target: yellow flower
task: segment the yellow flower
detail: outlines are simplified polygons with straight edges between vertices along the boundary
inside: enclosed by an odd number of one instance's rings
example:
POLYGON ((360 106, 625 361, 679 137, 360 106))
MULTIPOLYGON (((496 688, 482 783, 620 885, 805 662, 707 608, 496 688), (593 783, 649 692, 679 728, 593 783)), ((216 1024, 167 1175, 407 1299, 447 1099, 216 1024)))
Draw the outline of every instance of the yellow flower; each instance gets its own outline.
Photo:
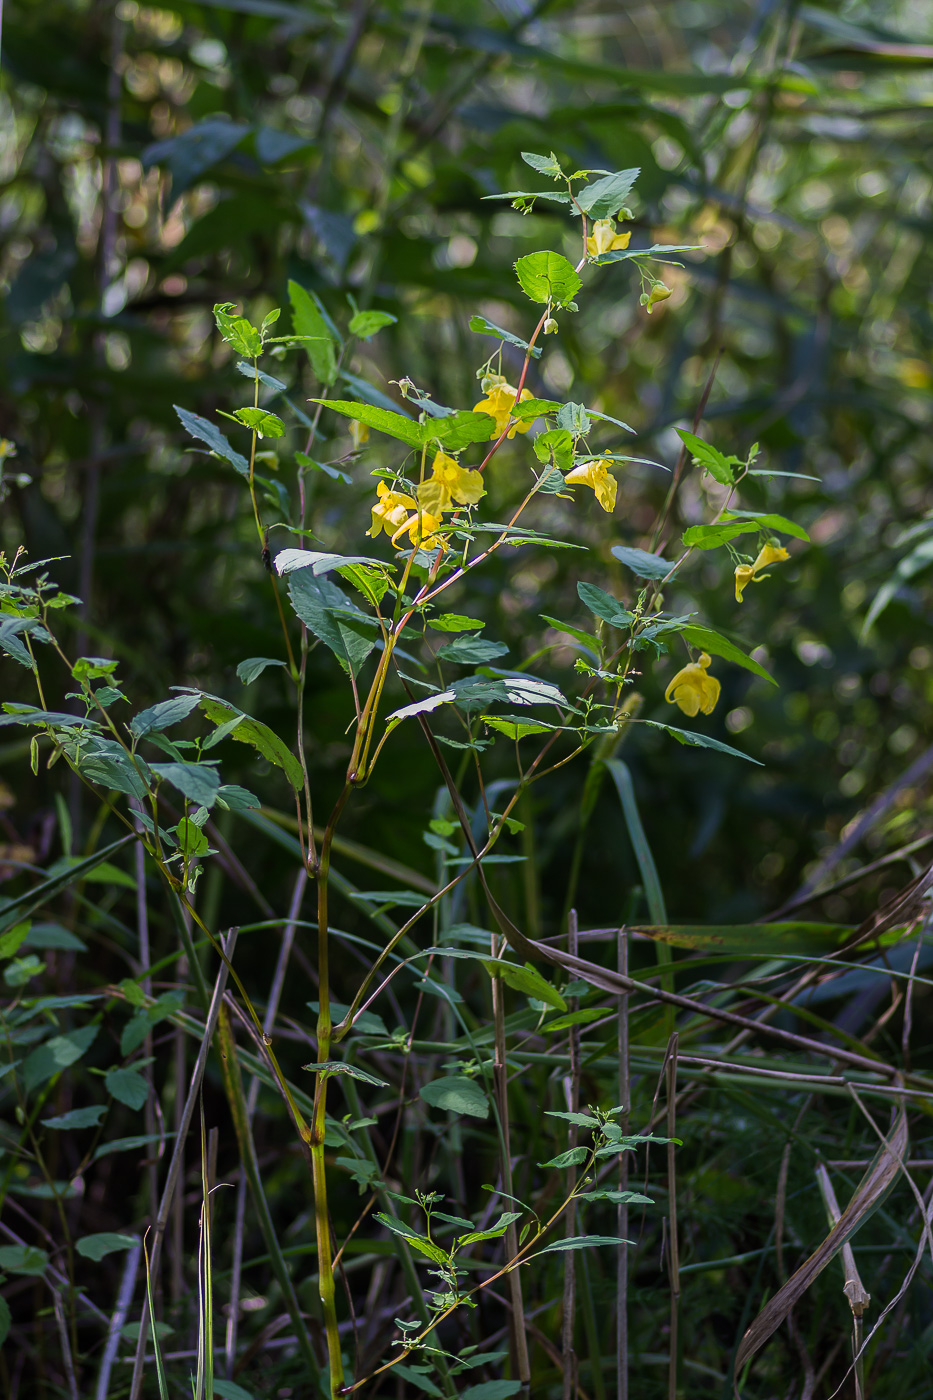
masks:
POLYGON ((615 506, 617 490, 617 481, 609 470, 609 458, 582 464, 572 469, 564 478, 567 483, 589 485, 594 491, 598 502, 605 511, 611 513, 615 506))
MULTIPOLYGON (((489 439, 501 436, 508 424, 517 396, 517 391, 505 382, 501 382, 490 388, 487 397, 474 405, 473 411, 487 414, 495 419, 495 428, 489 439)), ((528 419, 514 425, 508 433, 508 438, 513 438, 516 432, 526 433, 532 425, 532 420, 528 419)), ((523 388, 520 401, 524 401, 534 397, 530 390, 523 388)))
POLYGON ((762 548, 753 565, 742 564, 735 568, 735 587, 736 601, 741 602, 744 590, 751 581, 758 581, 767 576, 761 571, 773 564, 788 560, 790 556, 787 550, 782 547, 768 543, 762 548))
POLYGON ((479 471, 464 468, 453 458, 439 451, 432 464, 432 475, 417 488, 417 497, 422 509, 434 516, 440 517, 442 513, 451 509, 454 502, 461 505, 475 505, 485 493, 482 475, 479 471))
POLYGON ((372 525, 366 534, 375 539, 383 530, 391 536, 405 522, 408 510, 416 507, 416 502, 412 497, 389 489, 383 480, 377 484, 377 502, 372 508, 372 525))
POLYGON ((442 523, 441 518, 431 514, 425 510, 420 510, 404 521, 392 536, 392 544, 397 546, 401 536, 407 533, 413 546, 420 547, 427 550, 447 547, 443 537, 435 534, 442 523))
POLYGON ((350 434, 354 450, 359 450, 362 445, 369 440, 370 432, 368 425, 352 420, 350 424, 350 434))
POLYGON ((720 697, 720 682, 707 672, 712 659, 704 651, 696 662, 687 663, 671 680, 665 692, 665 700, 669 703, 674 703, 687 715, 693 717, 700 711, 705 714, 711 713, 720 697))
POLYGON ((647 312, 650 315, 655 305, 666 300, 672 296, 672 290, 665 285, 662 281, 655 281, 652 285, 650 292, 647 297, 642 299, 646 306, 647 312))
POLYGON ((595 222, 592 226, 592 231, 586 240, 586 251, 591 258, 607 252, 626 249, 630 241, 631 233, 627 231, 617 235, 612 219, 602 219, 595 222))

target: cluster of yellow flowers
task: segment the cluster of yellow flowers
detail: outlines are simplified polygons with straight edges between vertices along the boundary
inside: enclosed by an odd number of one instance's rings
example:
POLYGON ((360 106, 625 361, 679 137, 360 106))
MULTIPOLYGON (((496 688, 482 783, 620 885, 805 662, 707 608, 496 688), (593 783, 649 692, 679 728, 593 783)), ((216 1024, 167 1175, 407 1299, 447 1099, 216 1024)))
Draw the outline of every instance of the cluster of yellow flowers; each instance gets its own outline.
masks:
POLYGON ((446 547, 443 537, 436 533, 440 528, 444 514, 454 509, 456 505, 475 505, 485 493, 482 476, 479 471, 464 468, 454 459, 439 451, 433 460, 431 475, 416 488, 416 499, 404 493, 390 490, 383 481, 377 485, 377 502, 372 508, 372 523, 368 535, 374 539, 383 531, 390 536, 393 546, 407 533, 412 544, 429 549, 446 547))
MULTIPOLYGON (((501 437, 509 423, 516 401, 523 402, 531 399, 535 396, 527 388, 523 388, 519 398, 516 389, 508 384, 504 376, 498 375, 490 375, 483 381, 487 397, 473 406, 474 412, 487 414, 495 420, 495 428, 490 434, 490 439, 501 437)), ((507 435, 510 440, 518 433, 525 433, 529 431, 533 420, 526 419, 514 423, 507 435)))

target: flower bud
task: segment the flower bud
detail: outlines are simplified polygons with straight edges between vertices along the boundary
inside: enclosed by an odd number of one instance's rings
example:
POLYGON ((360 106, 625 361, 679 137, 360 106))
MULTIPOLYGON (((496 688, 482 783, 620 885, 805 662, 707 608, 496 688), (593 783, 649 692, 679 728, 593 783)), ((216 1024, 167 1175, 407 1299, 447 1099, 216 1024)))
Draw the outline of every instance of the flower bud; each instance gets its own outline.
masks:
POLYGON ((544 334, 552 334, 557 333, 559 328, 556 319, 549 316, 545 321, 543 329, 544 334))

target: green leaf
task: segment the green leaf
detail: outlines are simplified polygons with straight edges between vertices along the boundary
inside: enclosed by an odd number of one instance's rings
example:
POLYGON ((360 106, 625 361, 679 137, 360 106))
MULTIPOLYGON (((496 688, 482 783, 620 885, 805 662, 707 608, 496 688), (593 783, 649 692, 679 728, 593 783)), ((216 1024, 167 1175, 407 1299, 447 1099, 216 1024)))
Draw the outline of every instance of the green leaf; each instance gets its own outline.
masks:
POLYGON ((209 421, 196 415, 181 407, 173 405, 177 416, 190 435, 207 444, 215 454, 226 460, 243 476, 249 477, 249 464, 246 458, 232 448, 225 436, 209 421))
POLYGON ((732 522, 693 526, 684 531, 682 537, 684 545, 703 550, 713 549, 739 536, 755 530, 756 526, 750 523, 739 521, 732 522))
POLYGON ((157 1143, 162 1143, 165 1139, 175 1137, 174 1133, 163 1134, 155 1133, 147 1135, 139 1135, 105 1141, 95 1150, 92 1160, 96 1162, 106 1156, 129 1151, 137 1151, 157 1143))
POLYGON ((443 614, 437 617, 426 619, 427 625, 433 629, 446 632, 455 632, 468 631, 485 627, 485 622, 462 615, 456 614, 443 614))
POLYGON ((397 323, 397 317, 386 312, 377 310, 366 310, 357 313, 351 318, 348 329, 351 334, 365 340, 370 338, 387 326, 397 323))
POLYGON ((432 1107, 452 1112, 457 1115, 486 1119, 489 1115, 489 1106, 487 1096, 476 1082, 466 1076, 454 1075, 427 1083, 420 1091, 420 1097, 432 1107))
POLYGON ((150 764, 153 773, 180 791, 189 801, 209 809, 213 806, 220 784, 218 773, 214 767, 203 763, 170 762, 150 764))
POLYGON ((553 151, 548 157, 529 152, 522 151, 520 155, 522 160, 529 166, 540 173, 556 180, 563 179, 563 172, 559 161, 553 151))
POLYGON ((258 797, 246 789, 239 785, 222 784, 218 790, 217 801, 221 808, 236 811, 242 811, 259 809, 262 805, 258 797))
POLYGON ((507 654, 509 648, 504 644, 475 637, 458 637, 457 639, 441 646, 436 653, 438 659, 464 665, 472 664, 476 665, 485 663, 507 654))
POLYGON ((588 1159, 590 1148, 580 1145, 565 1151, 554 1158, 538 1164, 543 1168, 547 1167, 564 1168, 580 1165, 588 1159))
POLYGON ((587 648, 598 654, 600 650, 599 639, 594 635, 571 626, 547 615, 541 614, 541 618, 553 628, 572 637, 587 648))
POLYGON ((688 624, 680 629, 680 634, 692 645, 713 655, 719 656, 765 679, 776 686, 776 680, 758 663, 725 638, 711 629, 696 624, 688 624))
POLYGON ((422 429, 425 442, 437 441, 447 450, 455 452, 473 443, 487 441, 493 429, 494 421, 490 415, 483 413, 463 410, 439 419, 433 419, 423 425, 422 429))
POLYGON ((121 1103, 135 1111, 143 1107, 149 1095, 149 1084, 141 1073, 129 1068, 111 1069, 105 1076, 105 1085, 107 1092, 121 1103))
POLYGON ((538 417, 559 412, 562 406, 559 402, 547 399, 534 398, 516 402, 511 411, 512 417, 522 421, 534 420, 538 417))
POLYGON ((239 361, 235 367, 245 377, 253 381, 257 380, 265 386, 277 392, 283 392, 287 387, 285 383, 245 361, 239 361))
POLYGON ((853 931, 852 926, 802 921, 791 921, 762 924, 696 926, 692 925, 670 925, 666 923, 638 925, 638 931, 659 942, 699 952, 728 954, 742 957, 757 956, 782 957, 829 957, 848 941, 853 931))
POLYGON ((562 405, 557 415, 557 420, 559 427, 568 431, 574 440, 585 435, 592 429, 592 423, 584 404, 570 402, 562 405))
POLYGON ((130 722, 128 727, 136 739, 154 732, 161 732, 187 717, 198 704, 198 695, 179 695, 166 700, 137 713, 130 722))
POLYGON ((674 566, 659 556, 633 547, 617 545, 612 547, 610 553, 639 577, 647 579, 660 579, 665 577, 674 566))
MULTIPOLYGON (((517 336, 493 323, 483 316, 476 314, 470 318, 469 326, 472 331, 491 335, 530 353, 534 358, 540 358, 542 351, 540 346, 530 347, 528 343, 517 336)), ((517 404, 512 416, 520 416, 517 404)), ((530 407, 530 403, 526 401, 526 407, 530 407)))
POLYGON ((334 339, 316 298, 298 283, 290 279, 287 286, 292 308, 292 322, 295 335, 301 337, 309 356, 314 374, 321 383, 330 386, 335 382, 337 373, 334 339))
POLYGON ((576 203, 594 220, 613 217, 623 207, 640 173, 640 168, 632 168, 613 173, 584 187, 575 194, 576 203))
POLYGON ((599 1129, 599 1120, 591 1115, 578 1112, 560 1111, 545 1111, 545 1116, 555 1117, 579 1127, 594 1131, 599 1129))
POLYGON ((521 1212, 503 1212, 493 1226, 485 1230, 473 1231, 458 1237, 457 1244, 459 1248, 463 1248, 471 1244, 495 1238, 500 1238, 505 1234, 509 1226, 521 1218, 521 1212))
POLYGON ((603 620, 618 628, 626 628, 633 620, 633 615, 625 609, 622 603, 597 586, 584 582, 578 582, 577 587, 578 596, 588 609, 603 620))
POLYGON ((333 653, 344 671, 356 677, 375 645, 375 626, 373 617, 358 608, 338 586, 325 577, 315 578, 311 569, 304 569, 289 575, 289 595, 296 614, 333 653))
POLYGON ((49 1256, 45 1250, 30 1246, 11 1245, 0 1247, 0 1270, 6 1270, 14 1274, 26 1276, 42 1276, 49 1262, 49 1256))
MULTIPOLYGON (((266 759, 282 769, 295 791, 302 791, 303 777, 301 766, 284 741, 270 727, 248 715, 229 702, 203 692, 198 692, 202 711, 211 722, 217 725, 226 724, 233 716, 243 716, 242 722, 228 736, 235 741, 251 745, 266 759)), ((235 792, 244 792, 242 788, 235 792)))
POLYGON ((596 1200, 604 1200, 614 1204, 654 1204, 653 1200, 638 1192, 607 1189, 576 1193, 576 1199, 589 1201, 596 1200))
POLYGON ((265 437, 280 438, 284 436, 285 428, 281 419, 275 414, 259 408, 245 407, 235 410, 234 416, 245 426, 258 435, 260 439, 265 437))
POLYGON ((11 958, 16 954, 20 947, 26 940, 30 932, 30 923, 26 920, 6 931, 0 938, 0 958, 11 958))
POLYGON ((64 1130, 97 1127, 107 1112, 107 1105, 96 1105, 88 1107, 76 1109, 61 1115, 41 1120, 44 1127, 64 1130))
MULTIPOLYGON (((70 931, 58 925, 50 923, 42 923, 33 925, 25 939, 26 946, 33 948, 83 952, 87 950, 87 945, 70 931)), ((3 935, 0 939, 0 956, 3 956, 3 939, 8 935, 3 935)))
POLYGON ((760 513, 736 509, 732 509, 724 515, 724 519, 728 521, 748 520, 754 526, 764 529, 768 529, 781 533, 809 542, 810 538, 805 529, 794 522, 779 514, 773 513, 760 513))
POLYGON ((554 428, 539 434, 535 439, 533 444, 534 452, 541 462, 552 462, 554 466, 564 471, 569 470, 573 464, 573 440, 570 432, 563 428, 554 428))
POLYGON ((517 260, 514 266, 521 288, 531 300, 538 303, 552 303, 558 306, 566 305, 581 287, 582 283, 570 262, 560 254, 550 251, 543 251, 530 254, 517 260))
POLYGON ((448 1252, 395 1217, 382 1212, 377 1212, 373 1217, 393 1233, 405 1239, 409 1245, 437 1263, 446 1264, 450 1258, 448 1252))
POLYGON ((257 357, 262 353, 263 345, 261 333, 246 318, 228 314, 234 308, 232 303, 216 304, 213 309, 216 324, 225 342, 229 343, 236 352, 252 359, 257 357))
POLYGON ((517 1380, 507 1380, 500 1379, 484 1382, 468 1388, 461 1393, 460 1400, 509 1400, 520 1392, 522 1388, 521 1382, 517 1380))
POLYGON ((98 1034, 99 1025, 90 1024, 55 1037, 40 1046, 27 1057, 23 1070, 24 1086, 28 1093, 80 1059, 88 1050, 98 1034))
POLYGON ((102 1232, 83 1237, 76 1242, 75 1247, 78 1253, 86 1258, 97 1261, 112 1253, 132 1248, 138 1243, 137 1237, 113 1232, 102 1232))
POLYGON ((484 966, 491 977, 499 977, 510 987, 526 995, 545 1002, 560 1011, 567 1011, 567 1003, 558 991, 529 963, 519 966, 506 960, 484 960, 484 966))
POLYGON ((213 1381, 213 1390, 215 1395, 221 1397, 221 1400, 254 1400, 254 1395, 235 1382, 214 1376, 213 1381))
POLYGON ((444 1393, 427 1374, 423 1374, 421 1370, 404 1364, 395 1364, 392 1368, 393 1373, 425 1393, 434 1400, 443 1400, 444 1393))
POLYGON ((677 429, 678 435, 691 453, 696 463, 709 472, 717 482, 723 485, 734 485, 734 465, 741 464, 737 457, 728 457, 692 433, 677 429))
POLYGON ((624 1243, 629 1244, 633 1243, 614 1236, 589 1235, 587 1236, 569 1237, 552 1243, 541 1250, 535 1255, 556 1252, 562 1252, 600 1246, 618 1246, 624 1243))
POLYGON ((303 569, 309 569, 314 577, 320 577, 330 572, 355 565, 371 565, 383 568, 382 562, 365 556, 351 556, 307 550, 293 549, 285 549, 276 554, 274 562, 276 572, 281 576, 303 569))
POLYGON ((404 442, 411 447, 420 448, 426 439, 423 425, 400 413, 368 404, 349 401, 312 399, 311 402, 322 403, 329 409, 404 442))
POLYGON ((544 1024, 541 1028, 541 1034, 553 1033, 567 1029, 577 1025, 587 1024, 606 1017, 613 1014, 611 1010, 604 1007, 592 1007, 590 1008, 583 1008, 544 1024))
POLYGON ((262 657, 253 657, 245 660, 238 664, 236 671, 238 679, 245 685, 251 684, 268 666, 285 667, 286 663, 280 660, 262 657))
POLYGON ((554 726, 543 722, 521 720, 484 714, 480 717, 486 726, 504 735, 512 741, 517 741, 530 736, 553 731, 554 726))
POLYGON ((741 758, 758 766, 764 766, 761 762, 718 740, 695 731, 686 731, 656 721, 644 720, 639 722, 664 731, 670 734, 680 743, 687 746, 712 749, 733 756, 741 758))
POLYGON ((388 1082, 381 1079, 376 1076, 353 1065, 342 1061, 327 1061, 318 1063, 311 1063, 301 1066, 304 1070, 316 1073, 323 1073, 328 1077, 335 1075, 345 1075, 375 1087, 388 1087, 388 1082))

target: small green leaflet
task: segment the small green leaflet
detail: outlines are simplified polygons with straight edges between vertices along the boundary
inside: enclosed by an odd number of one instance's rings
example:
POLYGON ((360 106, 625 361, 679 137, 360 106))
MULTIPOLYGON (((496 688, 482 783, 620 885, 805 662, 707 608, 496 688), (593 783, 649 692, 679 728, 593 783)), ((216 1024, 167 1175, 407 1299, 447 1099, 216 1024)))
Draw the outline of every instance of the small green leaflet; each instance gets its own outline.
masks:
POLYGON ((559 992, 537 972, 530 962, 521 967, 505 960, 486 960, 483 964, 491 977, 500 977, 508 986, 526 995, 542 1001, 562 1012, 567 1010, 566 1002, 559 992))
POLYGON ((301 569, 291 574, 289 581, 290 600, 298 616, 333 653, 343 670, 356 676, 375 646, 377 625, 373 616, 359 608, 335 583, 324 577, 315 578, 310 569, 301 569))
POLYGON ((578 582, 577 587, 578 595, 587 608, 597 616, 611 625, 620 628, 626 628, 633 620, 633 614, 627 611, 619 601, 597 586, 584 582, 578 582))
POLYGON ((23 1074, 25 1088, 28 1093, 82 1057, 98 1035, 99 1025, 90 1024, 54 1037, 33 1051, 27 1058, 24 1065, 23 1074))
POLYGON ((268 726, 246 714, 227 701, 204 692, 197 692, 201 709, 208 719, 216 725, 224 725, 237 716, 242 716, 242 720, 230 734, 230 739, 251 745, 266 759, 282 769, 294 789, 300 791, 303 785, 303 776, 300 764, 283 740, 268 726))
POLYGON ((599 1120, 591 1115, 578 1112, 560 1111, 545 1111, 545 1116, 555 1117, 579 1127, 586 1128, 595 1131, 599 1129, 600 1125, 599 1120))
POLYGON ((403 414, 369 404, 327 399, 312 399, 311 402, 324 404, 327 408, 402 441, 412 448, 422 447, 424 440, 423 426, 403 414))
POLYGON ((540 173, 556 180, 563 178, 563 170, 553 150, 548 157, 529 152, 522 151, 520 155, 522 160, 530 167, 540 173))
POLYGON ((509 649, 505 644, 473 637, 464 636, 447 643, 440 647, 436 654, 438 659, 463 665, 476 665, 483 664, 507 654, 509 649))
POLYGON ((630 248, 626 250, 616 250, 599 255, 594 261, 600 265, 626 260, 647 259, 668 263, 679 267, 684 265, 667 255, 691 251, 705 251, 702 245, 653 245, 648 248, 630 248))
POLYGON ((300 337, 306 349, 316 378, 329 387, 335 382, 337 372, 334 339, 316 298, 298 283, 290 280, 288 284, 288 292, 292 307, 292 323, 296 337, 300 337))
POLYGON ((225 436, 209 421, 196 415, 181 407, 173 405, 177 416, 190 435, 207 444, 215 454, 226 460, 243 476, 249 476, 249 464, 246 458, 232 448, 225 436))
POLYGON ((41 1120, 44 1127, 63 1130, 97 1127, 107 1111, 107 1105, 97 1105, 89 1107, 76 1109, 61 1115, 41 1120))
POLYGON ((233 416, 239 420, 242 424, 258 435, 260 439, 265 437, 280 438, 284 436, 285 428, 281 420, 277 415, 262 409, 251 407, 236 409, 233 416))
POLYGON ((561 1252, 599 1246, 617 1246, 621 1244, 630 1244, 634 1242, 615 1237, 596 1235, 569 1237, 552 1243, 536 1253, 532 1258, 552 1252, 561 1252))
POLYGON ((168 782, 192 802, 209 809, 213 806, 221 783, 215 767, 202 763, 170 762, 150 764, 152 772, 164 781, 168 782))
POLYGON ((109 1071, 105 1077, 105 1085, 107 1092, 124 1105, 134 1110, 142 1108, 148 1098, 149 1086, 142 1074, 131 1068, 117 1068, 109 1071))
POLYGON ((339 1061, 327 1061, 318 1063, 310 1063, 301 1067, 305 1070, 316 1073, 322 1073, 327 1077, 334 1075, 346 1075, 375 1087, 387 1087, 387 1082, 353 1065, 339 1061))
POLYGON ((501 733, 514 742, 530 736, 553 731, 555 726, 542 722, 513 719, 485 714, 480 717, 484 724, 489 728, 501 733))
POLYGON ((563 427, 548 430, 538 435, 533 444, 535 454, 541 462, 549 462, 563 471, 569 470, 573 464, 573 440, 570 432, 563 427))
POLYGON ((563 1168, 580 1165, 589 1157, 589 1148, 581 1145, 570 1149, 547 1161, 537 1164, 543 1168, 550 1167, 563 1168))
POLYGON ((284 667, 286 663, 280 660, 262 657, 255 657, 244 660, 237 665, 236 672, 238 679, 245 685, 250 685, 268 666, 284 667))
POLYGON ((410 1227, 394 1217, 382 1212, 376 1212, 374 1218, 393 1233, 405 1239, 409 1246, 417 1250, 436 1263, 447 1264, 449 1257, 448 1252, 436 1245, 429 1239, 419 1234, 410 1227))
POLYGON ((75 1248, 79 1254, 94 1261, 98 1261, 111 1253, 132 1248, 139 1243, 137 1237, 119 1233, 109 1232, 104 1232, 83 1237, 75 1243, 75 1248))
POLYGON ((427 625, 433 629, 446 632, 457 632, 481 629, 485 627, 485 622, 462 615, 448 613, 434 618, 426 618, 427 625))
POLYGON ((245 361, 240 361, 235 366, 238 372, 252 380, 258 379, 263 385, 277 392, 283 392, 287 386, 281 381, 245 361))
POLYGON ((632 570, 638 577, 649 579, 660 579, 666 577, 674 565, 655 554, 631 547, 617 545, 612 547, 611 552, 615 558, 632 570))
POLYGON ((587 1024, 604 1018, 613 1014, 610 1009, 603 1007, 592 1007, 590 1008, 583 1008, 544 1024, 541 1028, 541 1034, 553 1033, 567 1029, 577 1025, 587 1024))
POLYGON ((30 924, 27 920, 6 931, 0 938, 0 958, 12 958, 26 939, 30 932, 30 924))
POLYGON ((756 526, 750 522, 738 521, 725 521, 709 525, 699 525, 690 527, 683 532, 682 539, 685 546, 704 550, 713 549, 728 541, 755 530, 756 526))
POLYGON ((377 310, 366 310, 356 313, 351 319, 348 327, 350 334, 365 340, 370 338, 383 328, 397 323, 397 318, 389 313, 377 310))
POLYGON ((615 1204, 654 1204, 653 1200, 637 1192, 606 1189, 577 1193, 576 1199, 589 1201, 596 1200, 605 1200, 615 1204))
POLYGON ((152 732, 161 732, 187 717, 200 701, 198 695, 179 695, 140 711, 130 722, 128 727, 137 740, 152 732))
POLYGON ((706 470, 720 484, 729 486, 734 484, 734 465, 741 465, 740 459, 734 456, 727 457, 716 449, 692 433, 677 429, 678 435, 693 457, 696 463, 706 470))
POLYGON ((246 317, 232 316, 228 313, 235 308, 233 303, 215 304, 213 310, 216 324, 225 342, 231 345, 238 353, 254 358, 262 353, 262 337, 246 317))
POLYGON ((711 749, 741 758, 758 766, 764 766, 761 762, 722 742, 694 731, 685 731, 656 721, 644 720, 638 722, 669 733, 680 743, 687 746, 711 749))
POLYGON ((640 168, 632 168, 613 173, 586 186, 575 194, 575 199, 580 208, 594 220, 610 218, 617 214, 622 208, 640 173, 640 168))
POLYGON ((541 618, 556 630, 572 637, 582 645, 598 654, 600 649, 600 644, 598 638, 592 634, 576 628, 542 613, 541 618))
POLYGON ((713 655, 719 656, 763 678, 776 685, 774 678, 757 662, 748 656, 732 643, 713 630, 696 624, 688 624, 680 629, 680 634, 692 645, 713 655))
POLYGON ((521 288, 532 301, 563 306, 570 302, 582 284, 571 263, 560 254, 550 251, 543 251, 530 254, 517 260, 514 266, 521 288))
MULTIPOLYGON (((538 346, 530 347, 528 343, 517 336, 493 323, 483 316, 475 313, 470 319, 469 324, 470 329, 475 332, 491 335, 528 352, 535 358, 540 358, 543 350, 538 346)), ((519 416, 516 411, 515 416, 519 416)))
POLYGON ((310 569, 313 576, 318 577, 342 567, 358 564, 365 564, 384 569, 382 561, 363 556, 345 556, 337 554, 290 548, 281 551, 275 556, 274 563, 276 571, 281 577, 298 569, 310 569))
POLYGON ((420 1097, 432 1107, 452 1112, 460 1116, 468 1116, 486 1120, 489 1115, 489 1105, 486 1095, 480 1086, 470 1078, 460 1075, 453 1075, 427 1083, 420 1091, 420 1097))
POLYGON ((810 538, 807 532, 800 526, 780 514, 772 513, 762 513, 733 509, 725 514, 723 518, 727 521, 737 521, 742 520, 750 522, 752 528, 770 529, 809 542, 810 538))
MULTIPOLYGON (((522 1390, 522 1383, 518 1380, 503 1380, 499 1379, 480 1383, 461 1392, 459 1400, 510 1400, 522 1390)), ((485 1358, 479 1357, 480 1362, 485 1358)))
POLYGON ((46 1251, 32 1246, 11 1245, 0 1247, 0 1270, 5 1270, 15 1274, 27 1276, 41 1276, 49 1262, 49 1256, 46 1251))
MULTIPOLYGON (((493 1226, 485 1230, 471 1232, 458 1237, 457 1244, 460 1248, 477 1242, 500 1237, 505 1234, 509 1226, 521 1218, 521 1212, 503 1212, 493 1226)), ((436 1215, 440 1216, 442 1214, 436 1211, 436 1215)))

